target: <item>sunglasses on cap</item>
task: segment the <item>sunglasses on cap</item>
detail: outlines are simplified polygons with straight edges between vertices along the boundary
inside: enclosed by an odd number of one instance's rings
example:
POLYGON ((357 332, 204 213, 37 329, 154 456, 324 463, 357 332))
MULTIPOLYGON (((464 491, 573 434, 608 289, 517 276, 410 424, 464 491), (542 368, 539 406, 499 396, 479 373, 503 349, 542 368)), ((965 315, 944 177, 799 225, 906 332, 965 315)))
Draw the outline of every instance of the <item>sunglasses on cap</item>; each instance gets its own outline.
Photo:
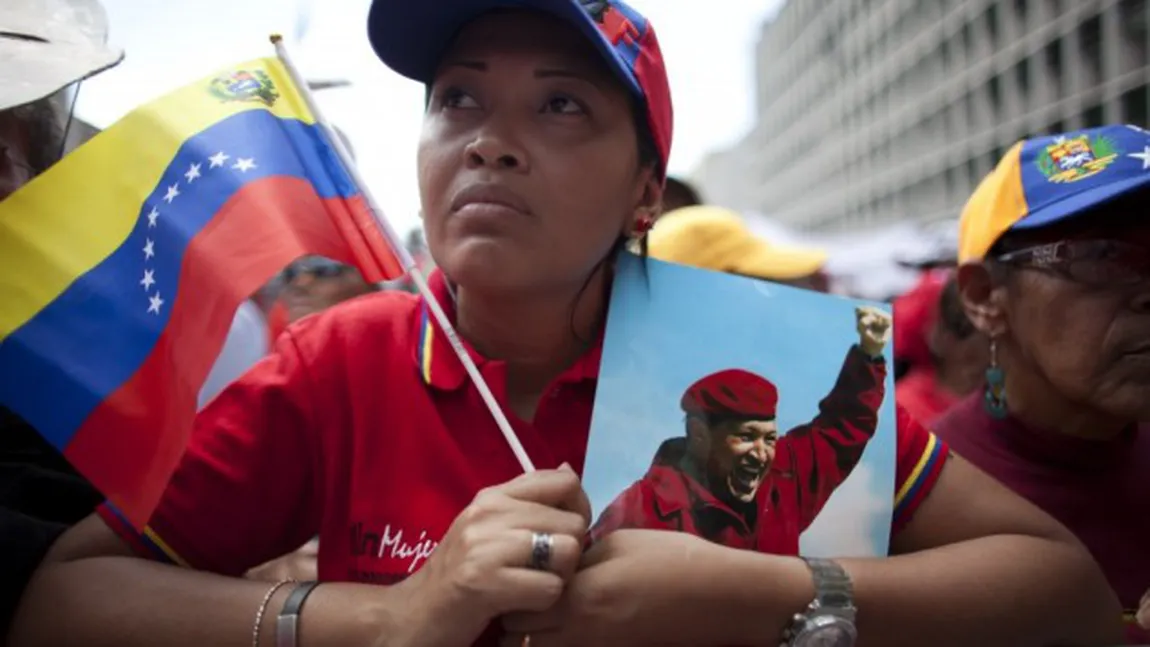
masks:
POLYGON ((1005 253, 994 257, 998 262, 1017 267, 1043 270, 1081 284, 1096 286, 1129 286, 1150 280, 1150 249, 1114 240, 1072 240, 1039 245, 1005 253))
POLYGON ((296 261, 285 268, 281 275, 284 282, 289 283, 298 277, 306 275, 318 278, 335 278, 354 268, 350 266, 330 259, 319 257, 308 257, 296 261))

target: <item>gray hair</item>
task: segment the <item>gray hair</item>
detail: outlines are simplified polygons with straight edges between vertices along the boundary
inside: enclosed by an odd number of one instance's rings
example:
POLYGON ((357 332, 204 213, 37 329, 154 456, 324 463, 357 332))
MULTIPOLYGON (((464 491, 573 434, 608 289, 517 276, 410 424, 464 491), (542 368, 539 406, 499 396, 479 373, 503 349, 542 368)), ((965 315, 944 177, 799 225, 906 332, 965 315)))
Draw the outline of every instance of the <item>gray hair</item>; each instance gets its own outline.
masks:
POLYGON ((8 111, 20 122, 21 130, 27 134, 28 150, 28 161, 36 175, 44 172, 61 158, 64 146, 65 128, 68 117, 67 94, 60 92, 54 95, 23 105, 12 108, 8 111))

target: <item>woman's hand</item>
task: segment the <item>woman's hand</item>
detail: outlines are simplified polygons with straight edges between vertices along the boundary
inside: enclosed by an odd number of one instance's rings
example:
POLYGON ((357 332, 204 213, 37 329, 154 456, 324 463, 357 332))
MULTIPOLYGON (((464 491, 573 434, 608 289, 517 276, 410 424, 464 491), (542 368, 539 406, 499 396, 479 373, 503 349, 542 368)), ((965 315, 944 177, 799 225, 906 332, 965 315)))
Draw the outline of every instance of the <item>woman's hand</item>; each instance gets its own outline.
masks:
POLYGON ((520 611, 542 611, 555 605, 579 562, 590 517, 590 506, 577 475, 566 465, 558 470, 542 470, 524 475, 505 484, 483 490, 456 519, 424 567, 391 591, 402 604, 396 622, 406 636, 394 637, 394 643, 458 647, 470 646, 493 619, 506 613, 520 611), (548 533, 554 538, 548 571, 530 569, 534 533, 548 533))
POLYGON ((731 550, 686 533, 648 530, 619 530, 608 535, 585 554, 581 568, 569 583, 558 605, 541 613, 515 613, 503 617, 505 647, 521 647, 525 635, 530 636, 530 647, 612 646, 737 644, 739 619, 734 618, 723 599, 710 595, 713 580, 720 577, 725 588, 738 587, 739 572, 726 567, 731 550))

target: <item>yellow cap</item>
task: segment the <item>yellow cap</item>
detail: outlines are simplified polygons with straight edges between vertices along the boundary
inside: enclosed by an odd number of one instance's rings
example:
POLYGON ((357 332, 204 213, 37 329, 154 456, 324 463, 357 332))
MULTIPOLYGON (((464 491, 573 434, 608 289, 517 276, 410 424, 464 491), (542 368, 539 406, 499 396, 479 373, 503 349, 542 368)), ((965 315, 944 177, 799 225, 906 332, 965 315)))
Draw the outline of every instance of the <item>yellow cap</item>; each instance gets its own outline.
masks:
POLYGON ((824 250, 792 248, 773 245, 753 234, 738 213, 719 207, 704 205, 687 207, 673 211, 660 218, 648 236, 648 251, 653 258, 700 268, 733 273, 771 280, 792 280, 812 275, 822 269, 828 258, 824 250))

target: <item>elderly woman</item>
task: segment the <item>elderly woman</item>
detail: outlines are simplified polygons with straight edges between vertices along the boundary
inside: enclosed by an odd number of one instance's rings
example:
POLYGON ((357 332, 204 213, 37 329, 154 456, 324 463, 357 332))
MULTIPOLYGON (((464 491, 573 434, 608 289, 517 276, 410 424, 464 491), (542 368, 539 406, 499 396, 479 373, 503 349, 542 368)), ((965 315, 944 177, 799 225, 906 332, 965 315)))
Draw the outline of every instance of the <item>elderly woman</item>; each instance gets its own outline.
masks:
POLYGON ((975 192, 962 215, 959 281, 966 310, 974 325, 989 339, 991 363, 984 390, 963 402, 933 428, 959 454, 1064 522, 1093 552, 1127 610, 1128 639, 1141 645, 1150 642, 1150 634, 1135 622, 1141 597, 1150 585, 1150 351, 1150 179, 1150 134, 1137 128, 1117 126, 1021 142, 1015 146, 975 192))

